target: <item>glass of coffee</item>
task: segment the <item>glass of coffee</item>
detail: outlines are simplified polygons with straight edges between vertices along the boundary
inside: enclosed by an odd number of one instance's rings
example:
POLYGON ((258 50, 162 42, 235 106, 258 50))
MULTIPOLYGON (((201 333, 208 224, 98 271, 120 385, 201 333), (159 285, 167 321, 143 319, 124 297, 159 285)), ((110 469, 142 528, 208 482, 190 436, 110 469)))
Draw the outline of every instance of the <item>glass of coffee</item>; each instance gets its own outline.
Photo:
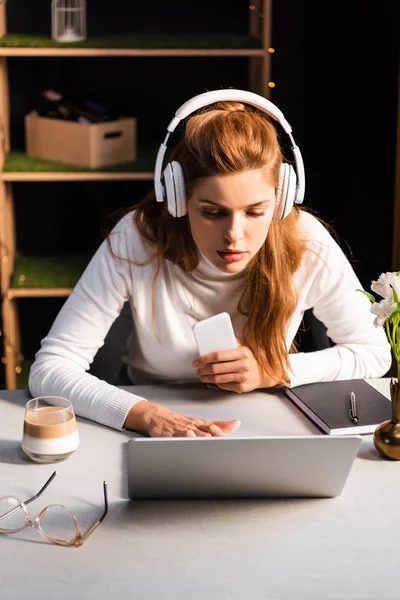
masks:
POLYGON ((23 451, 34 461, 40 463, 52 463, 62 461, 69 457, 79 447, 79 439, 74 411, 71 402, 64 398, 53 396, 36 397, 27 402, 25 409, 22 444, 23 451))

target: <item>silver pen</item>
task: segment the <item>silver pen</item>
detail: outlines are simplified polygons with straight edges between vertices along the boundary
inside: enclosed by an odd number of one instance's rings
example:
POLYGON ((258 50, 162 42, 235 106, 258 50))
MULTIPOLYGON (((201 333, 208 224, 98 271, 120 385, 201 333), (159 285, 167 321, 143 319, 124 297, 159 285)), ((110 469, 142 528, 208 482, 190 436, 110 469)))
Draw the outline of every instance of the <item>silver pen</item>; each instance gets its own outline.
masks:
POLYGON ((354 392, 351 392, 350 397, 350 403, 351 407, 349 411, 349 415, 351 419, 354 423, 358 423, 358 418, 356 401, 356 397, 354 392))

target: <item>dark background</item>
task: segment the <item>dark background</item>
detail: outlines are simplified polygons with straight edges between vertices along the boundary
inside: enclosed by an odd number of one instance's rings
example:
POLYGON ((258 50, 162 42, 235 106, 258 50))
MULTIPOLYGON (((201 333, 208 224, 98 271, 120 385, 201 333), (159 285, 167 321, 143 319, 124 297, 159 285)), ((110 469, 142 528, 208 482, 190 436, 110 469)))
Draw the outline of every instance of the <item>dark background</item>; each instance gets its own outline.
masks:
MULTIPOLYGON (((274 0, 272 25, 272 79, 276 84, 270 98, 283 112, 293 128, 294 136, 303 154, 306 172, 306 205, 333 227, 344 250, 365 288, 384 271, 400 268, 400 263, 392 265, 392 234, 399 55, 397 31, 400 11, 398 2, 367 3, 363 1, 331 2, 296 0, 274 0)), ((11 98, 11 140, 14 149, 24 149, 23 119, 37 94, 44 88, 54 88, 65 94, 103 101, 120 113, 138 118, 138 144, 140 148, 157 148, 177 107, 192 96, 207 90, 227 87, 248 88, 248 59, 241 58, 12 58, 8 61, 11 98)), ((107 216, 118 207, 132 205, 151 187, 151 182, 66 182, 60 183, 14 183, 18 251, 22 254, 39 254, 93 252, 102 239, 101 231, 107 216)), ((201 4, 182 0, 139 2, 87 0, 88 35, 138 32, 147 33, 248 33, 248 4, 243 0, 203 0, 201 4)), ((19 301, 23 354, 32 357, 65 299, 25 299, 19 301)), ((50 0, 7 0, 8 31, 49 35, 51 21, 50 0)))

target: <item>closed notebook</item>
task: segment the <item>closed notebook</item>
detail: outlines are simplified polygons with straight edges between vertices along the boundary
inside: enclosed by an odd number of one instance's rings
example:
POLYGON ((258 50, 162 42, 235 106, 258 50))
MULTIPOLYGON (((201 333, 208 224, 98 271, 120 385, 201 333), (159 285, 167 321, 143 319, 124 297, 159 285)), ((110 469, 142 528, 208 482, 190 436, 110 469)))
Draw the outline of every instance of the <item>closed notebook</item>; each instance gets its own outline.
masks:
POLYGON ((291 388, 285 388, 285 394, 325 433, 338 435, 357 434, 372 434, 379 424, 391 418, 391 401, 361 378, 340 381, 312 383, 291 388), (354 423, 349 414, 351 406, 351 392, 355 393, 358 422, 354 423))

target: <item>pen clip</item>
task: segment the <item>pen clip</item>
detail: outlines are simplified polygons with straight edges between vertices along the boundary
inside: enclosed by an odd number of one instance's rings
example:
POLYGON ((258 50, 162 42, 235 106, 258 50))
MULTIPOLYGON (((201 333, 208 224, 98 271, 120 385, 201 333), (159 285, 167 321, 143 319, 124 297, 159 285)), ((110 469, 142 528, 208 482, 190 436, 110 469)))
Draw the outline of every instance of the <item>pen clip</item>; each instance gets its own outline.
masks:
POLYGON ((357 423, 358 422, 358 418, 357 415, 354 415, 353 409, 350 409, 349 411, 349 415, 351 419, 354 423, 357 423))
POLYGON ((349 411, 349 415, 351 419, 354 423, 357 423, 358 422, 358 418, 356 410, 356 400, 354 392, 351 392, 350 399, 351 407, 349 411))

